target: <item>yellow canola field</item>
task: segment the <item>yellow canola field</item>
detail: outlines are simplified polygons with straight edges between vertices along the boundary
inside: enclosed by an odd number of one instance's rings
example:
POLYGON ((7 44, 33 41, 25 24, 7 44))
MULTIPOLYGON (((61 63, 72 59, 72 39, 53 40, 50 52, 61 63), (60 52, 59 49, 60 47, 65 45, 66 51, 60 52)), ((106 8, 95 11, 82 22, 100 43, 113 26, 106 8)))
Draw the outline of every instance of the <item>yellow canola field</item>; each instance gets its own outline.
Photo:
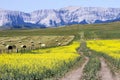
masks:
POLYGON ((87 45, 89 48, 94 50, 100 52, 104 53, 116 59, 120 59, 120 40, 90 40, 92 41, 87 41, 87 45))
POLYGON ((73 42, 72 45, 64 46, 57 47, 45 49, 35 50, 31 52, 35 52, 36 54, 36 52, 43 53, 76 53, 76 47, 77 49, 80 45, 80 43, 78 42, 73 42))
POLYGON ((9 54, 1 54, 0 57, 0 79, 8 79, 15 80, 13 79, 27 80, 38 79, 40 80, 44 78, 56 75, 60 73, 65 70, 67 70, 70 66, 74 65, 74 64, 80 57, 80 55, 79 54, 75 54, 77 53, 75 49, 81 45, 77 42, 72 43, 71 45, 58 47, 54 48, 44 49, 31 51, 35 53, 35 54, 30 53, 22 54, 18 53, 17 55, 17 53, 9 54))

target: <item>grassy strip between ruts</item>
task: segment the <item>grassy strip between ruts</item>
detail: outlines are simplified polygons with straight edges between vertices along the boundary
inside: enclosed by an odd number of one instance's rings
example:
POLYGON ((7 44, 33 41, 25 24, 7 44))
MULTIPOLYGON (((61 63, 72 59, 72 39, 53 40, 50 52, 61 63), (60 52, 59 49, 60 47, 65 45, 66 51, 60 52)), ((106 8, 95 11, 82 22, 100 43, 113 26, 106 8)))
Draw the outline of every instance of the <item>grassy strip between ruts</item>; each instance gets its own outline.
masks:
POLYGON ((98 72, 99 71, 101 67, 100 68, 101 64, 100 61, 97 55, 95 55, 97 54, 93 52, 89 49, 88 49, 85 41, 82 41, 81 44, 80 48, 83 53, 83 55, 84 55, 89 58, 89 60, 87 64, 85 66, 83 73, 82 79, 80 80, 98 80, 99 79, 98 72))

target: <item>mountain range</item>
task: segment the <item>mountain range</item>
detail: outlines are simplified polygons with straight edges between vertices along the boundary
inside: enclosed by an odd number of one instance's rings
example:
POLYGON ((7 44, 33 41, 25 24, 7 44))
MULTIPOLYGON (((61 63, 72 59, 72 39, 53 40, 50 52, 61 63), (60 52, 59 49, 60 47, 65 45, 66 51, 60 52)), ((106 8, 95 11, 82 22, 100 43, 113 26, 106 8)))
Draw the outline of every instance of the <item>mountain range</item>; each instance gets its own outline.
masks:
POLYGON ((17 11, 6 10, 0 9, 0 27, 1 25, 0 29, 4 29, 19 28, 38 28, 55 27, 68 25, 77 24, 89 24, 100 23, 104 23, 111 22, 120 21, 120 8, 107 8, 91 7, 77 7, 69 6, 71 7, 67 7, 59 9, 49 9, 39 10, 28 13, 17 11))

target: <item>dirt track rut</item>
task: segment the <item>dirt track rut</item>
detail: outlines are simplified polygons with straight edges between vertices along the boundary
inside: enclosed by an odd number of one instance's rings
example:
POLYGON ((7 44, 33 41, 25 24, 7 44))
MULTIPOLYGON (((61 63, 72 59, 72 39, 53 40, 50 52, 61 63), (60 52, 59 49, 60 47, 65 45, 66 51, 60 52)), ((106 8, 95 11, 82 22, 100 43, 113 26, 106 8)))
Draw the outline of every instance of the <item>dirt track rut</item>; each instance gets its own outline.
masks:
POLYGON ((71 71, 72 72, 68 72, 62 79, 59 80, 80 80, 82 76, 83 72, 83 70, 86 64, 88 63, 89 59, 88 57, 84 58, 86 59, 85 63, 80 67, 76 69, 71 71))
POLYGON ((103 80, 120 80, 120 78, 115 75, 113 75, 110 69, 107 65, 104 59, 105 58, 100 58, 101 64, 101 69, 99 75, 100 75, 100 79, 103 80))

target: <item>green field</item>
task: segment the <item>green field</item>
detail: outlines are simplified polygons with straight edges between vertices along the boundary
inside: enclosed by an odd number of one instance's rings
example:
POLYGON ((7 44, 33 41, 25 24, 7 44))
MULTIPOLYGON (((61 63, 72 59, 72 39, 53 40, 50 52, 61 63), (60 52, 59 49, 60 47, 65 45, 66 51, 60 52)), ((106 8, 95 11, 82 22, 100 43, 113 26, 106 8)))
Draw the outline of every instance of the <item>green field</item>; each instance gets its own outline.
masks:
POLYGON ((95 24, 79 25, 75 25, 63 27, 55 28, 39 29, 23 30, 6 30, 0 31, 0 35, 1 37, 4 36, 2 37, 6 36, 10 37, 11 36, 34 36, 49 35, 63 35, 61 36, 70 35, 75 35, 77 40, 79 36, 79 32, 81 32, 81 31, 85 33, 85 39, 91 39, 95 38, 102 39, 116 39, 120 38, 120 22, 115 22, 113 23, 99 24, 95 24))

